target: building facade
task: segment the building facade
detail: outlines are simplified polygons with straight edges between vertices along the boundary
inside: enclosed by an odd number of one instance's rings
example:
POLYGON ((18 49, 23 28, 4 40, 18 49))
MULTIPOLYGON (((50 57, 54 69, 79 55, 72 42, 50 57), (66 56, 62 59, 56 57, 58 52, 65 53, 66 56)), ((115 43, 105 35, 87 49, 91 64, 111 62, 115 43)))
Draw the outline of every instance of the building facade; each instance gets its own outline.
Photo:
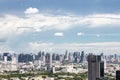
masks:
POLYGON ((88 54, 88 80, 97 80, 99 78, 104 77, 104 62, 101 61, 101 56, 99 55, 94 55, 90 54, 89 56, 88 54))

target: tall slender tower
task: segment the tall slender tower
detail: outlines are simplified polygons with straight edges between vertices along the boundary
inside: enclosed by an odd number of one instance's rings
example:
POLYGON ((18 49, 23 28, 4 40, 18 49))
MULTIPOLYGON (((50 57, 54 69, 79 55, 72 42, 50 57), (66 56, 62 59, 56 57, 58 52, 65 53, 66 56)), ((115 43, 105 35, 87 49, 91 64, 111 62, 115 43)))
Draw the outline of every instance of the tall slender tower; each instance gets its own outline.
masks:
POLYGON ((47 68, 49 71, 52 67, 52 54, 48 53, 46 54, 45 63, 47 68))
POLYGON ((12 57, 11 65, 11 69, 12 71, 16 71, 17 69, 17 64, 18 60, 17 62, 17 57, 18 56, 14 55, 12 57))
POLYGON ((117 70, 116 73, 116 80, 120 80, 120 70, 117 70))
POLYGON ((80 63, 83 63, 84 59, 85 55, 84 57, 84 51, 82 51, 80 59, 80 63))
POLYGON ((50 68, 52 68, 52 53, 50 53, 50 68))
POLYGON ((104 61, 101 61, 100 64, 100 78, 104 78, 104 67, 105 69, 104 65, 104 61))
POLYGON ((88 54, 88 80, 95 80, 99 78, 104 77, 104 62, 101 62, 101 56, 99 55, 94 55, 90 54, 89 56, 88 54))

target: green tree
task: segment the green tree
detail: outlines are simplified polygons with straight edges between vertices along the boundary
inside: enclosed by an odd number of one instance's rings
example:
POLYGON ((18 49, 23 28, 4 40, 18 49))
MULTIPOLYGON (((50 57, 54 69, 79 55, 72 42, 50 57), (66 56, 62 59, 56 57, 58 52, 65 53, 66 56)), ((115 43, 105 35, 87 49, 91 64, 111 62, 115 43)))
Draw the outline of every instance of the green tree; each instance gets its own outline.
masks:
POLYGON ((72 78, 66 77, 65 80, 72 80, 72 78))
POLYGON ((44 75, 41 77, 45 79, 47 77, 44 75))

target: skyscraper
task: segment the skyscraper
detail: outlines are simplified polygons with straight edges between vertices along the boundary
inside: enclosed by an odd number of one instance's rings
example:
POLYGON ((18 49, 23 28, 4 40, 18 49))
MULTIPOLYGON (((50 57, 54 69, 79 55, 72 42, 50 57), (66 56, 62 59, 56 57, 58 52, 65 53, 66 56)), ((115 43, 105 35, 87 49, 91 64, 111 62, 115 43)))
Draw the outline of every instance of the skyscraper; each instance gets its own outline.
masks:
POLYGON ((52 67, 52 54, 48 53, 47 53, 45 57, 47 57, 45 59, 45 63, 48 70, 50 70, 52 67))
POLYGON ((88 80, 95 80, 99 78, 104 77, 104 62, 101 62, 101 56, 99 55, 94 55, 90 54, 89 56, 88 54, 88 80))
POLYGON ((100 77, 103 78, 104 76, 104 61, 101 61, 100 64, 100 77))
POLYGON ((82 51, 80 59, 80 63, 83 63, 84 57, 84 51, 82 51))
POLYGON ((116 80, 120 80, 120 70, 117 70, 116 73, 116 80))

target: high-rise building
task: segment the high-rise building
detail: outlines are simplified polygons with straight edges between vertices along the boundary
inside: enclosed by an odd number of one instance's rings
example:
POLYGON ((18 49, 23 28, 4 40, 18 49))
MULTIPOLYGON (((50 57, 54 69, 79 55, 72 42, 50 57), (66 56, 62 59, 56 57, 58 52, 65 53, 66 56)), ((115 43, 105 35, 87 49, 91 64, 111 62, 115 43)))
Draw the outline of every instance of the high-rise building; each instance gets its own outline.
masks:
POLYGON ((9 70, 14 71, 16 71, 18 68, 17 61, 18 63, 17 57, 18 56, 14 55, 12 57, 11 65, 11 69, 9 70))
POLYGON ((52 68, 52 52, 50 55, 50 68, 52 68))
POLYGON ((84 51, 82 51, 80 58, 80 63, 83 63, 84 57, 84 51))
POLYGON ((64 55, 61 54, 60 57, 60 62, 62 62, 64 58, 64 55))
POLYGON ((116 80, 120 80, 120 70, 117 70, 116 73, 116 80))
POLYGON ((53 65, 52 69, 52 73, 55 73, 55 67, 53 65))
POLYGON ((104 61, 101 61, 100 64, 100 77, 103 78, 104 76, 104 61))
POLYGON ((104 68, 105 70, 107 65, 106 64, 106 59, 104 59, 104 68))
POLYGON ((101 62, 101 56, 99 55, 94 55, 90 54, 89 56, 88 54, 88 80, 95 80, 99 78, 104 77, 104 62, 101 62))
POLYGON ((7 56, 4 56, 4 62, 7 62, 7 56))
POLYGON ((52 54, 47 53, 45 57, 47 57, 45 59, 45 63, 48 71, 49 70, 52 68, 52 54))
POLYGON ((66 59, 64 60, 68 60, 68 50, 66 50, 64 58, 66 59))

